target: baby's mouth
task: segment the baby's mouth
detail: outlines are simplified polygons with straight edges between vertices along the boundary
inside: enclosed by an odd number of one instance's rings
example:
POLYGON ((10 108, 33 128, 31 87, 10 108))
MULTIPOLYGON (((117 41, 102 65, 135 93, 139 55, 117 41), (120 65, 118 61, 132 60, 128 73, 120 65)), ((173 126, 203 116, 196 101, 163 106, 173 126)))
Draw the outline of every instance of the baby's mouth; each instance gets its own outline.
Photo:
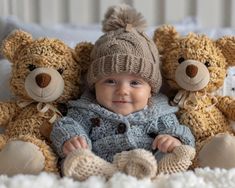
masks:
POLYGON ((132 103, 128 101, 118 100, 117 101, 113 101, 113 103, 122 103, 120 104, 128 103, 132 103))

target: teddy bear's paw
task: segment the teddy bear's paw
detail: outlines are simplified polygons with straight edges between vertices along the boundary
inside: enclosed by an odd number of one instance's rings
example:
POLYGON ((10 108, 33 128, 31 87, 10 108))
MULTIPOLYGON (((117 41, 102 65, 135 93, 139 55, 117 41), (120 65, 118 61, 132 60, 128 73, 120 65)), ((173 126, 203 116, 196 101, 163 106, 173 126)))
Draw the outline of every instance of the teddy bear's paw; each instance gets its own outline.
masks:
POLYGON ((175 148, 172 153, 167 154, 162 158, 158 164, 158 173, 161 174, 170 174, 178 172, 186 171, 192 163, 193 158, 194 160, 195 154, 195 150, 193 147, 186 145, 182 145, 175 148))
POLYGON ((63 174, 66 176, 74 178, 74 179, 82 181, 85 180, 91 176, 102 176, 108 178, 112 176, 116 171, 117 173, 117 168, 112 164, 97 156, 87 149, 79 149, 70 153, 66 158, 63 165, 63 174))
POLYGON ((208 167, 215 168, 215 167, 228 169, 233 168, 235 167, 235 149, 234 151, 235 145, 235 137, 231 135, 227 134, 219 134, 215 136, 209 141, 209 142, 205 144, 199 152, 198 157, 198 162, 200 167, 208 167))
POLYGON ((36 174, 42 171, 44 167, 45 159, 42 153, 37 146, 31 143, 17 140, 18 141, 14 140, 7 143, 0 153, 0 174, 6 174, 10 176, 20 173, 27 174, 36 174))
POLYGON ((136 150, 124 151, 115 155, 113 163, 117 166, 119 170, 125 172, 126 174, 134 176, 140 179, 148 177, 149 178, 153 178, 156 176, 157 170, 157 162, 155 158, 152 153, 146 150, 142 149, 134 149, 136 150))

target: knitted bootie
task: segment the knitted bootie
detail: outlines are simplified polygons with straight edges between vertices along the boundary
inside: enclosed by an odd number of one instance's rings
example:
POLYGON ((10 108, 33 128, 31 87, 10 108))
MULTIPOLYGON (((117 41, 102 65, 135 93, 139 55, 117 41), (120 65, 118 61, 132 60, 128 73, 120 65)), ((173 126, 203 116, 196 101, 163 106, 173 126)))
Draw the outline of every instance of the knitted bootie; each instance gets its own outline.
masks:
POLYGON ((178 172, 186 171, 188 168, 192 163, 192 161, 195 156, 195 150, 193 147, 186 145, 182 145, 175 148, 172 153, 167 154, 159 161, 158 166, 158 174, 170 174, 178 172))
POLYGON ((156 176, 157 170, 157 162, 155 158, 152 153, 146 150, 142 149, 137 149, 129 151, 124 151, 115 155, 113 163, 116 165, 119 170, 129 175, 135 176, 136 177, 140 179, 145 178, 153 178, 156 176))
POLYGON ((117 173, 117 168, 112 164, 97 156, 87 149, 78 149, 69 154, 66 158, 63 165, 63 175, 68 176, 81 181, 85 180, 91 176, 102 176, 108 178, 112 176, 116 171, 117 173))

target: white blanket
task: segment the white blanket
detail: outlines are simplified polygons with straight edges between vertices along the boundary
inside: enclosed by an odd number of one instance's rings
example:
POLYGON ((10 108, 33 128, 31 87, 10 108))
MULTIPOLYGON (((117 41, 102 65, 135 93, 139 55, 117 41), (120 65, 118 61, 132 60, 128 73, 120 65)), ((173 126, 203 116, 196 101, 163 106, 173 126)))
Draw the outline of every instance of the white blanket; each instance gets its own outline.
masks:
POLYGON ((19 175, 12 177, 3 176, 5 175, 0 176, 0 188, 60 188, 64 187, 73 188, 235 188, 235 169, 228 170, 220 169, 211 170, 208 168, 204 169, 196 169, 195 172, 189 171, 182 173, 175 174, 168 176, 161 176, 156 179, 152 181, 149 179, 137 180, 136 178, 119 173, 115 174, 112 178, 107 181, 103 178, 99 177, 91 177, 87 180, 83 182, 74 181, 70 178, 61 178, 52 174, 42 173, 38 176, 28 175, 19 175))

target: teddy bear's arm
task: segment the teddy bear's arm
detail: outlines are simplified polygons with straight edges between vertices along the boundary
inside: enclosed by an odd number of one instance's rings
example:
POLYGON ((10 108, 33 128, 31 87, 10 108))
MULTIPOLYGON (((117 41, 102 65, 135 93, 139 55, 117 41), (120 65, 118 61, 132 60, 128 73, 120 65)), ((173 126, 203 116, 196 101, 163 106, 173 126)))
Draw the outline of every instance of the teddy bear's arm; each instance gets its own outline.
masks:
POLYGON ((228 118, 231 120, 235 120, 235 101, 232 97, 226 96, 219 96, 217 97, 218 101, 218 102, 216 106, 224 113, 227 117, 228 118))
POLYGON ((20 109, 16 103, 12 102, 0 102, 0 126, 4 126, 3 127, 7 126, 7 125, 14 117, 19 111, 20 109))

